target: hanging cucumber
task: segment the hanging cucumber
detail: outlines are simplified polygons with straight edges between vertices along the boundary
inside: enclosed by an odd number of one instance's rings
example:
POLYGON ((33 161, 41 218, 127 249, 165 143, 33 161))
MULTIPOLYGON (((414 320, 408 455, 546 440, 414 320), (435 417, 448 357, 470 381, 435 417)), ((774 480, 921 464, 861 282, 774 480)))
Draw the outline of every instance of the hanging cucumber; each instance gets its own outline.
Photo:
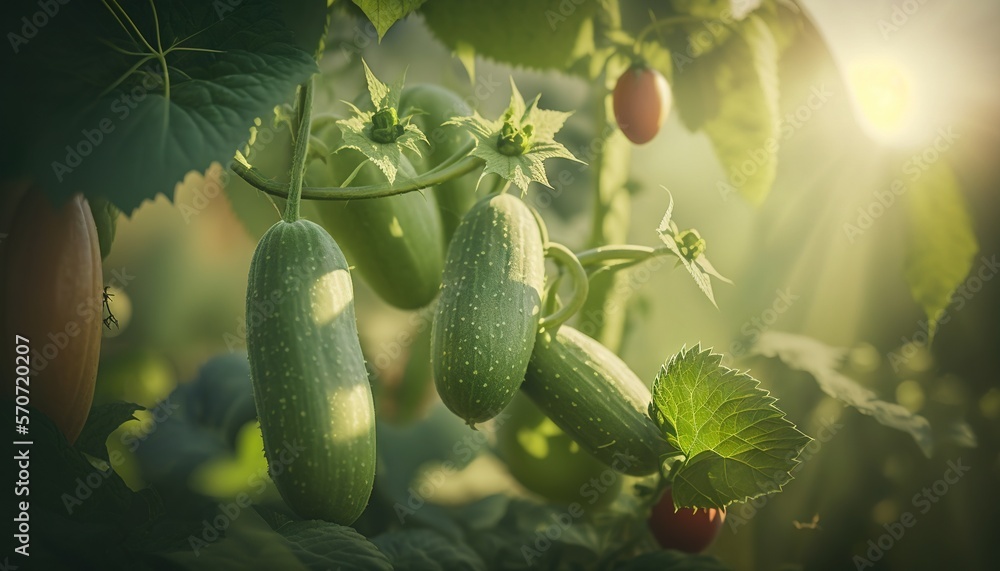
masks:
MULTIPOLYGON (((443 125, 448 121, 456 117, 468 116, 472 114, 471 108, 461 97, 446 88, 429 84, 406 87, 402 92, 399 111, 401 116, 412 116, 412 122, 422 130, 429 141, 430 147, 416 166, 423 172, 440 164, 462 149, 471 146, 473 139, 467 129, 457 125, 443 125)), ((477 172, 473 172, 442 183, 432 188, 441 216, 445 241, 450 240, 462 217, 476 201, 477 172)))
POLYGON ((432 326, 432 369, 438 391, 446 406, 471 425, 493 418, 509 403, 524 377, 538 328, 541 292, 544 280, 544 263, 541 233, 535 218, 523 201, 508 194, 498 194, 482 199, 465 215, 450 244, 445 265, 442 292, 432 326))
MULTIPOLYGON (((376 199, 341 201, 317 201, 313 203, 323 225, 342 247, 348 259, 369 286, 388 303, 403 309, 417 309, 431 302, 439 291, 444 257, 441 218, 433 195, 424 190, 376 199)), ((322 159, 316 158, 309 163, 306 175, 306 186, 339 186, 366 159, 354 149, 343 149, 322 159)), ((369 162, 361 167, 350 184, 354 186, 382 184, 386 179, 376 166, 369 162)), ((313 132, 331 152, 341 147, 340 128, 331 123, 313 132)), ((401 171, 413 170, 404 156, 401 171)))
MULTIPOLYGON (((250 267, 247 295, 247 345, 254 395, 270 474, 285 501, 301 517, 322 519, 349 526, 362 513, 371 494, 375 471, 375 419, 372 394, 358 337, 352 283, 346 259, 334 239, 319 225, 297 217, 306 145, 301 141, 296 147, 290 194, 284 217, 264 234, 257 246, 250 267)), ((303 121, 299 133, 308 133, 311 88, 305 88, 303 121)))
POLYGON ((598 342, 571 327, 564 325, 554 334, 541 332, 535 346, 524 382, 520 387, 552 420, 584 449, 606 464, 629 474, 642 475, 653 473, 659 468, 660 456, 671 448, 646 412, 651 399, 650 391, 619 357, 598 342))

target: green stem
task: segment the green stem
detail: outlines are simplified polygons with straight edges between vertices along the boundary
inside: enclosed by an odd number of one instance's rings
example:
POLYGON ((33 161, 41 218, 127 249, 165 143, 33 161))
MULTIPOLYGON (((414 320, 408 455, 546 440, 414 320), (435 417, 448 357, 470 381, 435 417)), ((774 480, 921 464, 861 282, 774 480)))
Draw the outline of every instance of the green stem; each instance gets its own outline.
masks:
POLYGON ((656 256, 662 249, 669 253, 671 252, 665 248, 655 249, 651 247, 636 245, 627 245, 615 245, 601 246, 576 253, 576 255, 582 265, 587 266, 596 265, 611 261, 644 261, 656 256))
POLYGON ((564 274, 560 271, 551 282, 547 286, 543 298, 542 311, 543 315, 554 314, 558 307, 558 288, 559 288, 564 274))
POLYGON ((554 313, 541 319, 539 326, 541 330, 554 330, 578 312, 584 305, 588 297, 589 281, 586 272, 574 254, 567 248, 560 244, 551 242, 546 245, 545 255, 554 259, 559 265, 568 270, 574 287, 572 296, 567 303, 554 313))
MULTIPOLYGON (((380 198, 415 191, 434 186, 459 177, 483 166, 484 162, 476 157, 468 156, 468 151, 464 150, 456 153, 453 157, 435 168, 412 179, 400 180, 393 184, 385 183, 356 187, 314 187, 302 186, 301 198, 311 200, 350 200, 380 198)), ((235 160, 229 167, 250 185, 267 194, 284 198, 289 195, 289 185, 282 184, 266 178, 252 167, 235 160)))
POLYGON ((528 206, 529 210, 535 219, 540 232, 541 239, 541 243, 546 245, 549 244, 549 236, 547 226, 539 212, 532 206, 525 204, 528 206))
MULTIPOLYGON (((662 474, 663 478, 661 485, 661 491, 664 490, 672 484, 679 470, 684 467, 686 460, 676 462, 672 462, 665 474, 662 474)), ((685 456, 684 452, 676 451, 661 457, 661 464, 669 459, 685 456)))
POLYGON ((298 102, 299 110, 299 123, 295 139, 291 171, 291 177, 283 219, 286 222, 291 223, 299 220, 299 209, 310 134, 313 97, 313 83, 311 78, 301 85, 300 98, 298 102))

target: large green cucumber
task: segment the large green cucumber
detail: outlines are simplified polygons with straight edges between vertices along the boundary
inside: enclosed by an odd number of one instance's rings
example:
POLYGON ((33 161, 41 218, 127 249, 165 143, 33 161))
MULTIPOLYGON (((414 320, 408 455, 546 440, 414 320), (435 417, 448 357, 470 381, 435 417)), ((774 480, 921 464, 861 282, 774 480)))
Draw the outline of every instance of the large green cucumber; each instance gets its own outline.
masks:
POLYGON ((526 205, 519 199, 506 193, 483 198, 465 215, 450 244, 446 260, 441 295, 432 325, 432 369, 439 394, 447 407, 471 425, 493 418, 509 403, 524 377, 538 328, 541 290, 544 284, 544 254, 537 222, 526 205))
MULTIPOLYGON (((443 87, 431 84, 420 84, 405 88, 401 94, 399 112, 400 117, 412 115, 412 120, 424 133, 431 147, 416 164, 422 172, 439 165, 474 140, 466 128, 458 125, 444 125, 453 118, 473 115, 471 108, 459 95, 443 87)), ((432 188, 441 216, 445 241, 450 240, 461 219, 476 201, 476 189, 479 170, 439 184, 432 188)))
MULTIPOLYGON (((383 198, 345 201, 315 201, 319 220, 342 247, 348 259, 368 285, 386 302, 403 309, 415 309, 428 305, 436 296, 440 288, 444 252, 441 218, 433 195, 425 191, 416 191, 383 198)), ((308 164, 305 178, 307 186, 339 186, 365 158, 355 149, 343 149, 323 160, 315 159, 308 164)), ((387 179, 376 166, 369 162, 362 167, 352 182, 352 186, 383 184, 387 179)), ((336 125, 327 125, 315 133, 331 151, 340 148, 340 131, 336 125)), ((406 161, 404 168, 413 169, 406 161)))
POLYGON ((642 475, 653 473, 659 468, 660 456, 671 448, 646 412, 652 397, 649 389, 619 357, 595 340, 564 324, 555 335, 543 331, 538 336, 522 389, 555 423, 586 450, 606 464, 629 474, 642 475))
POLYGON ((291 223, 279 221, 260 239, 251 263, 247 295, 247 346, 255 401, 271 476, 285 501, 300 517, 324 519, 347 526, 363 512, 372 491, 375 471, 375 422, 373 399, 356 327, 352 282, 346 260, 336 242, 322 227, 305 219, 291 223))

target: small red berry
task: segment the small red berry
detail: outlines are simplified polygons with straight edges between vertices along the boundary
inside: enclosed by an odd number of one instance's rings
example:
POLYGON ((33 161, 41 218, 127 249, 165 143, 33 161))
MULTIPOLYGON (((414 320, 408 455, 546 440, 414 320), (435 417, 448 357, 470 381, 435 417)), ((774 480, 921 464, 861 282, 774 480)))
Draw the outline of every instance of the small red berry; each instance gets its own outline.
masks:
POLYGON ((672 98, 669 85, 661 73, 653 69, 639 65, 633 65, 619 78, 613 93, 613 109, 618 126, 629 140, 636 144, 646 144, 655 137, 669 114, 672 98))

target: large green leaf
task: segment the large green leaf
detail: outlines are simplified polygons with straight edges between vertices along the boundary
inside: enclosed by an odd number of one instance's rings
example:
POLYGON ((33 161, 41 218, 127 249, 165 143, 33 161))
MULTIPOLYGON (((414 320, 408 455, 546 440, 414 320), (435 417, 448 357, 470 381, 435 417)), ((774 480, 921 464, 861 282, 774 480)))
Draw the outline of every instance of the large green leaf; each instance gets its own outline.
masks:
POLYGON ((743 25, 744 35, 733 39, 718 51, 723 60, 716 74, 716 84, 720 97, 718 115, 705 123, 704 130, 711 140, 717 156, 724 167, 730 184, 752 203, 761 203, 769 192, 776 174, 779 125, 778 54, 774 38, 764 22, 756 17, 749 17, 743 25))
POLYGON ((0 449, 7 458, 30 460, 30 516, 31 528, 30 547, 31 561, 38 565, 23 565, 35 569, 91 568, 112 569, 135 568, 135 560, 144 552, 185 549, 189 539, 201 533, 205 514, 200 508, 210 506, 192 498, 185 498, 181 507, 176 504, 166 505, 158 494, 148 489, 133 492, 114 470, 122 459, 113 453, 108 463, 93 462, 87 455, 108 457, 102 450, 109 431, 136 411, 136 406, 123 404, 95 408, 76 447, 69 444, 57 426, 42 412, 29 406, 26 414, 30 417, 30 446, 9 439, 0 449), (58 566, 52 561, 63 561, 58 566))
POLYGON ((937 161, 910 184, 907 199, 910 231, 905 266, 905 277, 915 301, 921 306, 928 318, 928 335, 932 337, 955 291, 969 273, 978 245, 972 230, 970 217, 953 172, 945 161, 937 161))
POLYGON ((685 61, 685 58, 700 58, 727 42, 735 34, 739 33, 740 22, 748 17, 751 13, 762 15, 761 0, 672 0, 671 4, 675 14, 692 20, 665 32, 665 36, 674 48, 678 50, 678 62, 685 61))
MULTIPOLYGON (((422 467, 434 463, 448 463, 455 471, 463 468, 481 452, 483 448, 459 443, 467 443, 478 434, 447 409, 441 402, 431 407, 426 417, 410 425, 403 427, 380 421, 376 424, 379 453, 379 464, 376 483, 385 494, 405 504, 409 496, 410 487, 422 467)), ((496 421, 503 421, 502 414, 496 421)))
POLYGON ((629 505, 627 509, 602 508, 594 509, 589 503, 565 505, 543 504, 501 496, 493 496, 460 508, 454 516, 465 531, 466 542, 488 563, 490 569, 581 569, 604 568, 599 562, 612 557, 618 557, 629 548, 649 535, 644 519, 634 517, 639 506, 629 505))
POLYGON ((721 95, 718 91, 715 82, 716 61, 719 55, 704 55, 695 59, 679 54, 672 57, 671 88, 678 117, 686 129, 693 132, 701 130, 707 120, 716 116, 719 112, 721 95))
POLYGON ((283 21, 278 3, 261 0, 246 0, 234 5, 187 0, 166 3, 132 2, 70 4, 27 46, 16 62, 15 74, 34 88, 17 90, 11 103, 17 114, 12 120, 24 137, 7 137, 22 173, 37 179, 53 197, 65 198, 79 191, 90 197, 105 197, 128 214, 144 200, 162 193, 172 198, 174 186, 191 170, 205 171, 214 160, 228 165, 235 150, 248 140, 255 117, 271 116, 272 107, 292 97, 295 87, 317 70, 312 56, 296 44, 296 38, 283 21), (163 58, 147 56, 162 49, 163 58))
POLYGON ((751 376, 721 365, 722 355, 698 347, 683 350, 668 360, 654 380, 652 410, 674 445, 685 455, 684 461, 674 471, 672 493, 676 507, 720 508, 737 501, 743 501, 778 491, 791 479, 790 470, 798 464, 797 456, 810 439, 798 430, 774 404, 776 400, 751 376))
POLYGON ((809 29, 810 25, 807 18, 803 13, 801 8, 793 2, 787 2, 783 0, 766 0, 755 13, 767 24, 775 40, 779 53, 783 55, 798 39, 803 32, 809 29))
POLYGON ((466 544, 449 539, 434 531, 426 529, 416 529, 389 532, 373 538, 372 542, 391 561, 393 569, 397 571, 485 571, 488 567, 479 555, 466 544))
POLYGON ((146 410, 141 406, 133 403, 123 402, 113 402, 92 407, 84 427, 75 444, 78 450, 85 453, 108 462, 109 456, 106 443, 109 436, 125 422, 138 419, 134 416, 135 411, 146 410))
POLYGON ((677 105, 680 116, 689 129, 704 129, 726 174, 726 180, 716 183, 725 193, 738 192, 752 203, 761 203, 769 192, 776 173, 779 127, 778 50, 772 33, 759 17, 752 15, 740 24, 741 35, 732 37, 709 53, 692 60, 675 57, 673 74, 677 105))
POLYGON ((814 339, 804 336, 775 331, 766 331, 752 349, 755 354, 778 358, 791 368, 807 372, 812 375, 823 392, 867 415, 873 416, 881 424, 909 433, 914 439, 926 456, 930 457, 933 451, 933 441, 930 424, 927 419, 910 411, 901 405, 879 399, 877 394, 837 371, 846 354, 845 349, 828 346, 814 339))
MULTIPOLYGON (((297 558, 296 548, 271 529, 266 521, 254 509, 247 507, 228 523, 224 535, 220 533, 215 541, 204 541, 204 537, 213 538, 210 532, 200 530, 188 538, 188 544, 165 554, 164 558, 173 563, 178 567, 153 566, 152 569, 210 569, 214 571, 243 571, 249 569, 272 569, 284 571, 312 571, 316 569, 335 569, 339 567, 312 567, 297 558)), ((342 569, 357 569, 346 566, 342 569)), ((208 517, 217 517, 216 513, 208 517)), ((236 503, 229 506, 238 507, 236 503)))
POLYGON ((365 14, 375 27, 380 40, 392 25, 404 18, 423 4, 426 0, 352 0, 365 14))
POLYGON ((120 212, 113 204, 102 198, 97 198, 88 202, 94 219, 102 260, 107 257, 113 244, 117 226, 117 219, 120 212))
POLYGON ((596 0, 571 1, 563 0, 507 0, 503 2, 471 2, 467 0, 432 0, 420 8, 431 31, 453 51, 462 51, 467 59, 470 50, 480 55, 517 66, 565 71, 571 65, 594 51, 593 15, 599 4, 596 0))
POLYGON ((394 568, 384 554, 374 545, 352 528, 318 520, 287 523, 275 530, 291 543, 293 553, 309 569, 319 571, 330 569, 340 569, 346 571, 390 571, 394 568))

